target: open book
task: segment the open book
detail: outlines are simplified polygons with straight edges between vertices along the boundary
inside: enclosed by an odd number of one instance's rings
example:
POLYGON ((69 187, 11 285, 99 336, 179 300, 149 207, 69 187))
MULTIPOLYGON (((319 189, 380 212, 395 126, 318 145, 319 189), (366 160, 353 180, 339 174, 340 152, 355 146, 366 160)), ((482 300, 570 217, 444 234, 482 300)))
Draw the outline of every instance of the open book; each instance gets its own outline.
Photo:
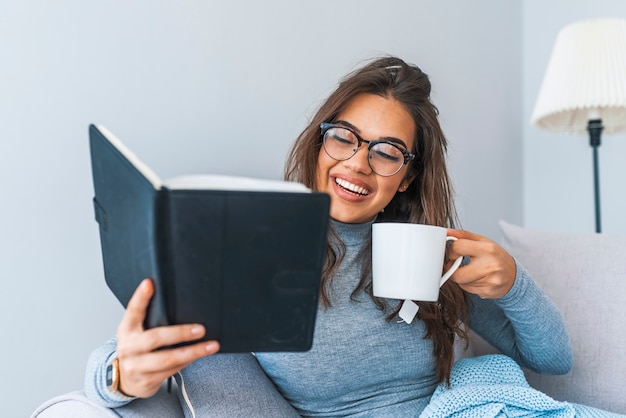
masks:
POLYGON ((203 323, 207 330, 206 339, 220 340, 222 352, 274 351, 305 351, 311 347, 325 253, 329 213, 329 196, 315 192, 298 183, 227 176, 199 175, 185 176, 163 181, 116 137, 103 127, 91 125, 89 129, 92 170, 95 191, 94 206, 99 228, 106 283, 124 307, 143 278, 154 279, 156 291, 148 310, 145 327, 187 323, 203 323))

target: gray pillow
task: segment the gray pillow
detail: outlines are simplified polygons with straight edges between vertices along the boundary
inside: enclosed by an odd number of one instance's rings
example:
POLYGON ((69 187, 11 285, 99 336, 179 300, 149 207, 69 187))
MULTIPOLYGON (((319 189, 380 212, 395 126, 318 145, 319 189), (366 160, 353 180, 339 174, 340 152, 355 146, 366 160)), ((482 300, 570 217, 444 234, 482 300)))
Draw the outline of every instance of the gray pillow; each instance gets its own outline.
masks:
POLYGON ((626 320, 626 235, 619 235, 588 233, 562 233, 534 231, 500 221, 500 225, 503 235, 503 245, 531 274, 536 282, 555 302, 563 314, 571 339, 574 352, 574 363, 572 371, 564 376, 542 376, 528 372, 527 377, 531 385, 559 400, 579 403, 621 413, 626 413, 626 320))

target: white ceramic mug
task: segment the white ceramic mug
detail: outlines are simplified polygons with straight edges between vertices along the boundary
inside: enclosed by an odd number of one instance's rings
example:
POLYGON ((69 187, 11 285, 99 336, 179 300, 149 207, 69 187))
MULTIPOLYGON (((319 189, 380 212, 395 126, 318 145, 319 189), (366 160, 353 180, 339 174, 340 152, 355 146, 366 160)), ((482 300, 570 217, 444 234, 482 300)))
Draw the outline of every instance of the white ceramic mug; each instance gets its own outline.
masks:
POLYGON ((374 223, 372 229, 372 259, 373 295, 386 298, 434 302, 438 300, 440 287, 445 283, 461 264, 463 257, 457 258, 449 269, 442 275, 447 240, 456 240, 455 237, 447 236, 447 229, 442 227, 419 224, 397 223, 374 223))

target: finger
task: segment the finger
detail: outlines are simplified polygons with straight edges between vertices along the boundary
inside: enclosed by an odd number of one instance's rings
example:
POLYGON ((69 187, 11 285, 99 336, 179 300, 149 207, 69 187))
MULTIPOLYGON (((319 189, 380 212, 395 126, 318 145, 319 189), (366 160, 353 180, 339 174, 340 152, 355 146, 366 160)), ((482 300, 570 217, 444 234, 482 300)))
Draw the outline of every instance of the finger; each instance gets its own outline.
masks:
POLYGON ((501 276, 492 275, 484 276, 472 276, 465 274, 460 268, 459 275, 451 277, 464 291, 477 295, 483 299, 491 299, 503 297, 508 292, 512 285, 512 282, 504 280, 503 281, 501 276))
MULTIPOLYGON (((453 267, 454 264, 459 257, 453 258, 446 255, 446 258, 444 262, 443 272, 446 272, 453 267)), ((460 256, 461 258, 461 262, 459 266, 459 268, 469 265, 471 261, 471 257, 467 255, 463 255, 465 256, 460 256)))
POLYGON ((209 341, 172 349, 162 350, 139 357, 131 358, 124 362, 120 362, 120 389, 125 393, 141 397, 148 397, 156 393, 162 382, 193 362, 205 356, 214 354, 219 351, 219 344, 215 341, 209 341))
POLYGON ((461 239, 465 239, 477 241, 484 241, 489 239, 481 235, 464 230, 448 228, 447 233, 447 235, 457 237, 455 238, 461 239))
POLYGON ((118 328, 118 334, 123 334, 135 331, 139 331, 143 330, 143 325, 146 315, 147 308, 154 293, 154 285, 150 279, 144 279, 139 285, 128 302, 126 310, 118 328))
POLYGON ((127 347, 124 341, 120 340, 118 344, 118 352, 122 351, 123 354, 130 355, 150 352, 165 347, 173 346, 193 341, 202 338, 205 334, 205 327, 201 324, 186 324, 182 325, 177 325, 152 328, 141 333, 132 338, 132 344, 127 347))
POLYGON ((208 355, 216 354, 220 348, 218 341, 205 341, 185 346, 161 350, 153 352, 141 359, 149 364, 155 372, 161 371, 168 376, 173 374, 195 361, 208 355))
POLYGON ((461 238, 450 242, 446 249, 446 258, 449 260, 454 260, 461 256, 477 257, 479 256, 496 254, 499 250, 498 244, 486 238, 478 236, 482 239, 475 239, 461 238))
POLYGON ((459 243, 459 239, 454 241, 448 241, 445 252, 445 256, 446 266, 451 265, 457 258, 465 256, 469 256, 466 249, 463 250, 464 245, 459 243))
POLYGON ((472 245, 474 243, 491 241, 486 238, 478 234, 463 230, 448 229, 448 235, 458 239, 454 241, 448 241, 446 249, 446 262, 450 262, 455 260, 459 257, 464 256, 463 266, 469 264, 471 256, 475 256, 478 250, 472 245))
POLYGON ((465 276, 477 278, 483 277, 499 270, 502 264, 503 255, 506 254, 502 248, 494 242, 489 240, 486 241, 456 240, 446 253, 447 258, 454 260, 461 255, 464 259, 464 265, 455 272, 454 277, 460 281, 466 281, 465 276))
POLYGON ((479 283, 483 281, 488 275, 483 262, 480 258, 474 258, 470 263, 470 264, 456 270, 450 279, 453 279, 457 284, 465 286, 470 285, 473 283, 479 283))

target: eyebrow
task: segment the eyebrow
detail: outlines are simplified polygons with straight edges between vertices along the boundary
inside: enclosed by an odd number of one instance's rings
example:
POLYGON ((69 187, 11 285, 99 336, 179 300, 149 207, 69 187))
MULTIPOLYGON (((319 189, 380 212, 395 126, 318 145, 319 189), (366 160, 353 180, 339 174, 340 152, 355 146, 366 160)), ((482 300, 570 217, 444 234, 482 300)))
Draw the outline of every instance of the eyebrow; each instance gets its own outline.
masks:
MULTIPOLYGON (((408 150, 406 143, 402 140, 398 138, 394 137, 381 137, 377 140, 382 140, 391 142, 399 144, 403 146, 404 148, 408 150)), ((334 122, 339 125, 342 125, 356 132, 356 133, 360 135, 361 130, 349 122, 342 120, 337 120, 339 121, 334 122)))

